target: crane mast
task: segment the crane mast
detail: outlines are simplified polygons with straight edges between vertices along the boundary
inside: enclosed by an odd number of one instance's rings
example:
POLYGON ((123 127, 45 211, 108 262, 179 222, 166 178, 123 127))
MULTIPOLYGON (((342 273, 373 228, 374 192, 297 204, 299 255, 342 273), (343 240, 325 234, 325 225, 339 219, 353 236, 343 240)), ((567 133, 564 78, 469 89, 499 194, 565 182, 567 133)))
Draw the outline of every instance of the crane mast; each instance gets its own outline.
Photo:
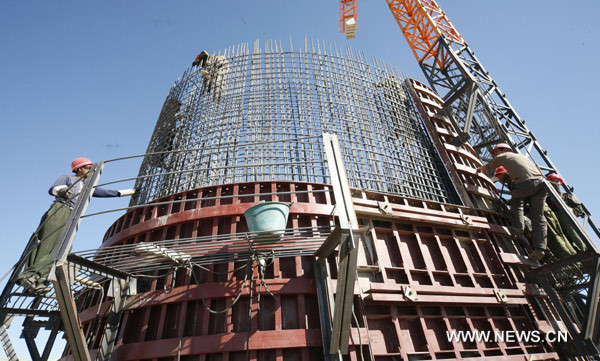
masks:
MULTIPOLYGON (((389 7, 431 86, 444 100, 447 113, 461 134, 461 142, 468 140, 482 159, 489 160, 491 147, 500 142, 506 142, 527 156, 544 172, 560 173, 538 140, 519 115, 498 86, 442 10, 434 0, 386 0, 389 7)), ((589 227, 600 238, 600 229, 584 204, 583 228, 589 227)), ((574 190, 565 184, 565 191, 570 193, 574 190)))
MULTIPOLYGON (((457 146, 468 141, 483 161, 491 159, 491 149, 500 142, 509 143, 513 149, 525 155, 544 172, 560 173, 540 143, 510 103, 507 98, 443 11, 434 0, 385 0, 430 85, 444 101, 443 113, 453 124, 458 133, 453 143, 457 146)), ((600 268, 599 250, 592 235, 600 239, 600 231, 598 225, 592 218, 588 208, 584 204, 581 224, 574 216, 570 215, 573 225, 586 239, 590 250, 588 255, 578 255, 587 271, 573 277, 577 279, 569 290, 558 289, 552 282, 547 282, 553 275, 564 271, 565 259, 552 264, 547 264, 531 273, 533 281, 541 285, 560 314, 570 332, 579 355, 596 355, 600 353, 600 324, 599 309, 600 277, 595 276, 600 268), (575 304, 574 293, 586 299, 583 311, 575 315, 569 305, 575 304), (550 277, 545 280, 541 279, 543 272, 550 277)), ((344 8, 344 19, 340 10, 340 30, 344 32, 343 23, 348 23, 348 17, 357 15, 357 1, 340 1, 340 9, 344 8)), ((571 214, 557 192, 548 187, 549 197, 558 203, 561 212, 571 214)), ((564 183, 563 188, 568 193, 573 193, 573 188, 564 183)))

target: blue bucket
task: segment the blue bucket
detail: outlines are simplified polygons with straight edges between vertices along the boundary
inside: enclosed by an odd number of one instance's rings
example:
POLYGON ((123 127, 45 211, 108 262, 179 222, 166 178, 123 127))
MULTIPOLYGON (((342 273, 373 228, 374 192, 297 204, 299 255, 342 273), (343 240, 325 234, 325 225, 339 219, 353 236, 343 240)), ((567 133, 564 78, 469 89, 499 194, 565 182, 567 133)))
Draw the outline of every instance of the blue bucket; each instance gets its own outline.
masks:
POLYGON ((265 202, 254 205, 244 213, 248 226, 249 231, 255 234, 252 237, 256 243, 273 243, 279 241, 286 227, 290 208, 289 204, 278 202, 265 202))

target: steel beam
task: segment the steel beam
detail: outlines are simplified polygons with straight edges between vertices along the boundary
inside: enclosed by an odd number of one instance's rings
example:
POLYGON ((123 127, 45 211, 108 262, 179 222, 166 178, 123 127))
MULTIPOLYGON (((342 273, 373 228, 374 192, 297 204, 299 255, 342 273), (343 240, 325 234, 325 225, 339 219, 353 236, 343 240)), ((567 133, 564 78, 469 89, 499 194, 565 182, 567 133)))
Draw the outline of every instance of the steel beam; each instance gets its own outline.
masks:
POLYGON ((10 326, 11 323, 14 316, 10 315, 4 318, 3 324, 0 327, 0 341, 6 354, 9 361, 17 361, 18 359, 17 355, 15 351, 9 336, 7 330, 10 326))

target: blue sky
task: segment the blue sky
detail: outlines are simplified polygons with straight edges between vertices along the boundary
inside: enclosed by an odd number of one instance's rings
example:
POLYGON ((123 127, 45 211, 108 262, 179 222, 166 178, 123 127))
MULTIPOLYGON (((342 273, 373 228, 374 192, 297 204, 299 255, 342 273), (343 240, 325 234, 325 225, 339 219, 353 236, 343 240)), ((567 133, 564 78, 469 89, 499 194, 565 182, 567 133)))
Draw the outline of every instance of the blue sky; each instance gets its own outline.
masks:
MULTIPOLYGON (((357 37, 348 41, 337 30, 338 4, 334 1, 311 0, 299 1, 263 0, 241 1, 166 1, 162 0, 94 1, 59 0, 55 1, 4 0, 0 6, 0 115, 2 127, 0 146, 1 173, 0 186, 5 204, 0 223, 4 252, 0 253, 1 275, 17 260, 23 247, 52 200, 46 193, 49 186, 61 174, 69 173, 70 160, 82 156, 99 160, 144 153, 164 99, 171 85, 191 63, 201 50, 216 52, 231 45, 273 39, 300 44, 306 36, 351 47, 389 63, 413 78, 426 81, 384 0, 360 2, 357 37)), ((596 191, 600 172, 597 160, 600 129, 598 122, 600 26, 597 20, 600 4, 597 0, 575 0, 568 3, 556 0, 437 0, 440 5, 544 147, 567 181, 596 217, 600 219, 600 205, 596 191)), ((84 220, 75 249, 97 248, 106 229, 121 213, 84 220)), ((102 181, 136 176, 139 161, 130 161, 117 165, 108 163, 102 181)), ((91 210, 114 208, 126 205, 126 199, 96 199, 91 210)))

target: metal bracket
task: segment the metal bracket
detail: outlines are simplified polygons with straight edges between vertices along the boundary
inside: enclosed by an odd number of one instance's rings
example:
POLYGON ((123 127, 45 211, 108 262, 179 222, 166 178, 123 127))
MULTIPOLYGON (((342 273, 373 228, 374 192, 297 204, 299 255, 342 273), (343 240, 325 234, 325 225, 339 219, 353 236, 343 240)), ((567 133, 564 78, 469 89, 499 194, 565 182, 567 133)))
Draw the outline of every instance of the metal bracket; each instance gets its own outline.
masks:
POLYGON ((386 201, 387 202, 378 202, 378 207, 381 212, 387 215, 391 215, 393 213, 391 204, 386 201))
POLYGON ((402 287, 401 285, 401 290, 405 298, 410 301, 414 302, 418 300, 418 296, 417 292, 409 287, 410 286, 403 285, 402 287))
POLYGON ((508 297, 506 295, 502 290, 496 289, 495 288, 494 293, 495 295, 497 300, 501 303, 505 303, 508 301, 508 297))

